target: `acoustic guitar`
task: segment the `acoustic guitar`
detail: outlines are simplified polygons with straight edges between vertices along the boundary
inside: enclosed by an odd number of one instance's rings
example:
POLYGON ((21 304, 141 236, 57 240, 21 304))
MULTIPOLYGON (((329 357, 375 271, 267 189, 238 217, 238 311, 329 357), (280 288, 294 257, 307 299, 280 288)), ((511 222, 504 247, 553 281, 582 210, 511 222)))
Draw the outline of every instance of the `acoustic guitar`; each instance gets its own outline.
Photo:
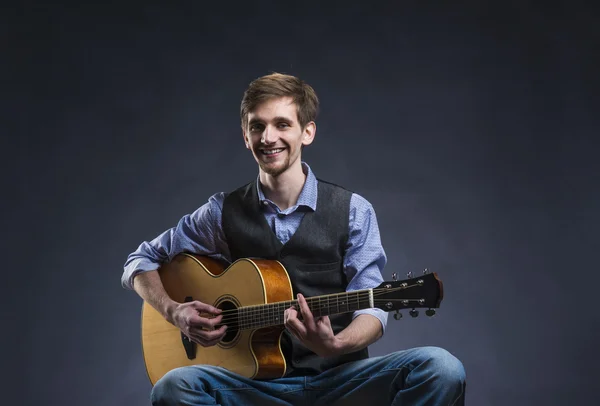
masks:
MULTIPOLYGON (((267 379, 281 377, 286 373, 286 362, 280 347, 284 311, 292 306, 299 307, 294 299, 290 279, 283 265, 276 260, 252 259, 240 259, 226 268, 219 262, 211 258, 186 254, 180 254, 159 269, 159 275, 168 295, 177 302, 201 301, 221 309, 223 316, 222 323, 228 326, 226 334, 218 344, 211 347, 203 347, 191 341, 176 327, 165 320, 162 315, 147 303, 143 303, 141 330, 143 355, 149 379, 153 385, 167 372, 178 367, 200 364, 219 366, 253 379, 267 379)), ((384 282, 375 288, 306 298, 309 308, 315 317, 356 311, 360 309, 377 308, 387 311, 396 310, 395 318, 400 318, 400 309, 410 309, 411 316, 416 317, 419 308, 428 308, 426 315, 433 316, 443 297, 443 285, 435 273, 427 273, 405 280, 384 282)))

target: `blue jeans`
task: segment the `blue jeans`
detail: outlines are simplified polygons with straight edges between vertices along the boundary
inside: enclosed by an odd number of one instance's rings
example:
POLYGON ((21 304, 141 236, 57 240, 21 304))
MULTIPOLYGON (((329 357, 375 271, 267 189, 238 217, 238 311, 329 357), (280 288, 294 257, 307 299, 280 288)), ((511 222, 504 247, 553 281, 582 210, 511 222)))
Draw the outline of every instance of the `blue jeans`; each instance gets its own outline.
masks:
POLYGON ((340 365, 315 376, 285 377, 267 381, 251 380, 233 373, 223 368, 203 365, 178 368, 169 372, 155 384, 151 394, 152 404, 156 406, 185 405, 201 406, 206 405, 238 406, 253 405, 264 406, 287 405, 316 405, 339 406, 362 405, 422 406, 429 405, 459 406, 464 405, 465 372, 461 362, 448 352, 438 347, 422 347, 397 352, 384 356, 365 359, 340 365))

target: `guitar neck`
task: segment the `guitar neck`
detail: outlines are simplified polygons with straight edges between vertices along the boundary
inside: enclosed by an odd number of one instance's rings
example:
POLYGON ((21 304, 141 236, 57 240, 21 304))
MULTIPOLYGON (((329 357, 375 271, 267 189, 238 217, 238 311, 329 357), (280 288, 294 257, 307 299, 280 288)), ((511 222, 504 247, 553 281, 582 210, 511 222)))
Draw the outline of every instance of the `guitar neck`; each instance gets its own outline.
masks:
MULTIPOLYGON (((308 306, 314 316, 317 317, 352 312, 359 310, 373 307, 373 294, 372 289, 360 290, 305 298, 308 306)), ((238 311, 239 328, 243 330, 248 329, 254 329, 282 325, 284 318, 284 311, 293 306, 297 310, 299 310, 299 305, 297 300, 293 300, 261 305, 240 307, 238 311)))

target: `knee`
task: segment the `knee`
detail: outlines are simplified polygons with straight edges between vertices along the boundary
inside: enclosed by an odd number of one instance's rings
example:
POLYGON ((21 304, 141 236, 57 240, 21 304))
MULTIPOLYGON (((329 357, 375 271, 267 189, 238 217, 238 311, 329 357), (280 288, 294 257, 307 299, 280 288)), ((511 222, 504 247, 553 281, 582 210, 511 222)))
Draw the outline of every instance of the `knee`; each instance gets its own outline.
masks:
POLYGON ((151 393, 151 397, 152 405, 157 406, 164 406, 177 404, 178 393, 183 388, 189 385, 183 368, 179 368, 170 371, 157 381, 153 387, 151 393))
POLYGON ((182 367, 170 371, 157 381, 153 387, 151 393, 151 397, 152 405, 159 406, 178 405, 184 393, 189 393, 190 389, 194 388, 195 390, 202 389, 203 383, 201 379, 198 379, 198 374, 195 374, 195 379, 191 376, 192 372, 191 368, 182 367))
POLYGON ((449 387, 462 387, 466 380, 466 375, 464 367, 461 361, 456 358, 456 357, 446 350, 438 347, 424 347, 423 349, 422 366, 429 372, 430 378, 436 380, 440 384, 449 387))

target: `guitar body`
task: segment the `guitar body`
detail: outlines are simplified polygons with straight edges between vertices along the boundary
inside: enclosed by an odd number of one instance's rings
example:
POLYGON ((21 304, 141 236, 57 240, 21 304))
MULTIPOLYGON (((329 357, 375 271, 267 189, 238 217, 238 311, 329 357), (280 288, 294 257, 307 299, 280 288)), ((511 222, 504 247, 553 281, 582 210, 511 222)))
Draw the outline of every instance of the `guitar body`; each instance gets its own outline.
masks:
MULTIPOLYGON (((246 377, 255 379, 281 377, 286 372, 286 363, 280 347, 280 340, 284 327, 280 326, 257 329, 245 329, 229 328, 226 337, 215 346, 209 347, 188 344, 187 352, 180 330, 165 320, 162 315, 145 301, 142 310, 142 350, 149 379, 153 385, 169 371, 178 367, 203 364, 207 365, 220 366, 246 377)), ((225 311, 247 306, 259 305, 292 300, 293 295, 291 284, 286 270, 278 261, 255 259, 240 259, 225 269, 220 263, 207 257, 184 254, 180 254, 169 263, 162 266, 158 271, 167 294, 177 302, 196 300, 215 306, 225 311)))

